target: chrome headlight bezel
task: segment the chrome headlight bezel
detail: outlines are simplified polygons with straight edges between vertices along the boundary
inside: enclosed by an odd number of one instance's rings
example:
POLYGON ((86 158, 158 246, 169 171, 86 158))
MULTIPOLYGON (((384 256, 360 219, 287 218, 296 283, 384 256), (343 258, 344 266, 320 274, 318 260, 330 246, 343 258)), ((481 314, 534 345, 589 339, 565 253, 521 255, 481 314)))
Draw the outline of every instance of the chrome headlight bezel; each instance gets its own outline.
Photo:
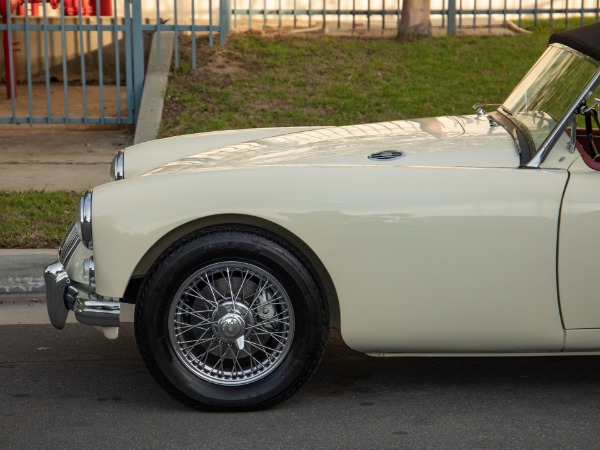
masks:
POLYGON ((124 150, 119 150, 112 159, 109 176, 111 181, 116 181, 124 179, 124 150))
POLYGON ((77 216, 77 222, 79 227, 81 240, 85 247, 90 250, 93 250, 92 221, 92 192, 91 190, 87 192, 80 198, 77 216))

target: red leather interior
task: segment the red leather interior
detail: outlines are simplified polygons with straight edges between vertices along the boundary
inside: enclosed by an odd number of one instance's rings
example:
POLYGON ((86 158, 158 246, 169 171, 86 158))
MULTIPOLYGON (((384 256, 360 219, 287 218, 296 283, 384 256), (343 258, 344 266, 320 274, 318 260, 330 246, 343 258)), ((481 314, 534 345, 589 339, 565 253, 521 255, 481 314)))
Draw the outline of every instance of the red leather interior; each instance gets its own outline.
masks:
MULTIPOLYGON (((595 170, 600 170, 600 157, 597 158, 597 161, 594 161, 594 156, 593 151, 590 147, 589 142, 586 131, 582 128, 577 128, 577 148, 581 155, 583 159, 589 167, 595 170)), ((594 135, 593 139, 597 150, 600 152, 600 130, 595 129, 593 133, 594 135)))

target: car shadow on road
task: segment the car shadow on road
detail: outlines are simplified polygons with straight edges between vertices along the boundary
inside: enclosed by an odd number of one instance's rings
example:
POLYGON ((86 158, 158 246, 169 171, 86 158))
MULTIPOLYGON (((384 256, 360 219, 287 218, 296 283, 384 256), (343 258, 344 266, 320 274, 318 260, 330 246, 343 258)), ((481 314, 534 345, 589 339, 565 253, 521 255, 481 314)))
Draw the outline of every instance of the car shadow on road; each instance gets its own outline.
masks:
MULTIPOLYGON (((389 358, 370 357, 352 350, 345 345, 338 331, 332 331, 323 361, 313 377, 284 407, 292 409, 295 402, 318 402, 322 407, 351 403, 386 401, 395 398, 434 394, 449 395, 459 392, 492 396, 499 393, 524 396, 543 397, 568 389, 571 401, 583 395, 582 402, 590 401, 585 392, 600 390, 600 358, 593 356, 532 357, 415 358, 411 357, 389 358)), ((0 349, 0 390, 6 398, 32 398, 26 391, 45 387, 41 393, 44 397, 77 398, 95 402, 124 403, 127 398, 140 407, 188 409, 171 399, 154 381, 146 369, 138 353, 134 338, 133 325, 129 323, 122 326, 119 339, 114 341, 107 340, 94 330, 79 324, 69 324, 60 332, 46 325, 29 325, 1 327, 4 345, 0 349), (10 384, 18 379, 18 388, 10 384)))

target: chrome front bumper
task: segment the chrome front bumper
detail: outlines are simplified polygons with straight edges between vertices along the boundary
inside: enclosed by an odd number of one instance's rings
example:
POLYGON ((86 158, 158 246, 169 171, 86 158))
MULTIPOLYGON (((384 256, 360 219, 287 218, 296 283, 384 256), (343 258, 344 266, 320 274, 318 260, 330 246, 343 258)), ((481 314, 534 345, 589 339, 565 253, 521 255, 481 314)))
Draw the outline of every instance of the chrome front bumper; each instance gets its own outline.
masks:
POLYGON ((96 294, 94 290, 86 286, 72 284, 64 267, 61 262, 56 262, 46 267, 44 276, 45 280, 47 305, 50 322, 58 329, 62 329, 65 324, 69 310, 73 310, 78 321, 84 324, 101 327, 120 327, 120 302, 116 299, 108 299, 96 294))

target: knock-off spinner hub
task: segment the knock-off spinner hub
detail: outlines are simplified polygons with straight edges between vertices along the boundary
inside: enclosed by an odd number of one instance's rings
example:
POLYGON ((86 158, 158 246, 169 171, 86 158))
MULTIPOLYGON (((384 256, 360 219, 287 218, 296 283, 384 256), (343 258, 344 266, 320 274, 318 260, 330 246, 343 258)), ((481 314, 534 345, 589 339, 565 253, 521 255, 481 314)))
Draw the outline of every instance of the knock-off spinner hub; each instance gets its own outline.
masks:
POLYGON ((246 327, 255 324, 254 319, 248 308, 244 305, 240 303, 228 301, 222 304, 213 312, 212 321, 212 326, 214 334, 221 340, 231 342, 235 341, 251 331, 246 327))
POLYGON ((218 334, 227 340, 234 340, 238 338, 244 334, 245 328, 245 322, 242 317, 238 314, 234 313, 229 313, 224 316, 218 321, 217 326, 218 334))

